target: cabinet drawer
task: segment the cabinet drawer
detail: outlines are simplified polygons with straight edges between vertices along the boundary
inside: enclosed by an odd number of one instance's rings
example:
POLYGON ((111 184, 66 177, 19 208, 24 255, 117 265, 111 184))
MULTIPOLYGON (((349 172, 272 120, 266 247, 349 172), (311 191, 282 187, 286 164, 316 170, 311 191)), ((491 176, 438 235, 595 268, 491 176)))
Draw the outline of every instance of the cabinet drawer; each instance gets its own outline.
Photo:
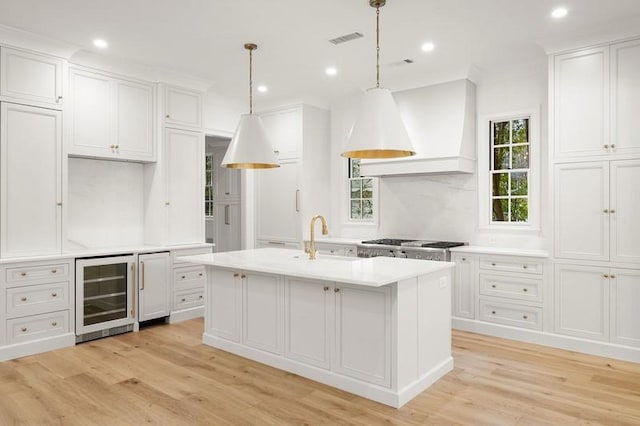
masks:
POLYGON ((6 289, 6 307, 7 317, 14 317, 37 314, 65 309, 69 309, 69 291, 70 287, 69 282, 54 283, 12 288, 6 289))
POLYGON ((540 330, 542 329, 542 309, 540 308, 491 301, 480 299, 480 314, 479 316, 481 320, 491 322, 525 328, 540 330))
POLYGON ((191 268, 179 268, 174 270, 174 290, 181 290, 195 288, 203 288, 206 280, 205 271, 204 267, 195 266, 191 268))
POLYGON ((204 254, 212 254, 212 247, 206 247, 204 248, 199 248, 187 249, 175 250, 171 251, 171 256, 174 267, 185 266, 189 266, 193 264, 179 260, 178 258, 184 256, 188 256, 204 254))
POLYGON ((508 259, 493 257, 481 257, 480 259, 479 266, 481 270, 490 270, 514 272, 533 274, 543 274, 543 262, 535 259, 519 258, 508 259))
POLYGON ((316 250, 317 254, 331 256, 346 256, 346 253, 344 249, 340 248, 317 248, 316 250))
POLYGON ((174 298, 174 310, 180 310, 190 308, 204 306, 204 289, 192 289, 194 290, 177 292, 174 298))
POLYGON ((12 283, 25 283, 29 281, 33 281, 45 279, 51 279, 68 278, 70 268, 68 263, 51 263, 53 264, 31 265, 27 265, 19 267, 11 267, 6 269, 6 282, 10 285, 12 283))
POLYGON ((479 273, 479 289, 481 295, 504 297, 513 299, 528 300, 536 302, 542 302, 542 289, 543 279, 527 278, 517 276, 490 274, 479 273))
POLYGON ((19 318, 7 320, 6 326, 7 328, 7 344, 13 344, 20 343, 54 336, 64 334, 69 332, 69 311, 63 311, 19 318))

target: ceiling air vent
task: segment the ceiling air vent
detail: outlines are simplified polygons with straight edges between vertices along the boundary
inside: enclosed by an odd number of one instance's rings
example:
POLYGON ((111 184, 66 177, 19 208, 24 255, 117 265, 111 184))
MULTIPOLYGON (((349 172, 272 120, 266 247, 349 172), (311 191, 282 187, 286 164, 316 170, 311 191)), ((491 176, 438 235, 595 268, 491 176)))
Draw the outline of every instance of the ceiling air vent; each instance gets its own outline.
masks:
POLYGON ((348 34, 338 37, 329 40, 332 44, 337 45, 363 37, 363 34, 358 32, 354 32, 349 34, 348 34))

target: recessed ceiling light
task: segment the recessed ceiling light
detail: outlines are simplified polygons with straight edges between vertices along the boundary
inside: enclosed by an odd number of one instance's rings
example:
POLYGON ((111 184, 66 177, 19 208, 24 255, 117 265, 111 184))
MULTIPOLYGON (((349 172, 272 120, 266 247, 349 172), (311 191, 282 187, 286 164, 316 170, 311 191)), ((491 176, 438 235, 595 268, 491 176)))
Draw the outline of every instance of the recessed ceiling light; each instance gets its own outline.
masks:
POLYGON ((103 49, 108 47, 108 42, 102 39, 95 39, 93 42, 93 43, 95 47, 103 49))
POLYGON ((333 76, 337 74, 337 69, 334 67, 328 67, 325 69, 325 73, 329 76, 333 76))
POLYGON ((264 85, 261 85, 257 87, 257 91, 263 93, 268 91, 268 87, 264 85))
POLYGON ((562 7, 558 7, 552 11, 551 16, 556 19, 559 19, 564 17, 568 14, 568 10, 566 8, 562 7))
POLYGON ((435 44, 431 42, 427 42, 423 44, 422 45, 421 47, 422 51, 427 52, 433 51, 435 48, 435 44))

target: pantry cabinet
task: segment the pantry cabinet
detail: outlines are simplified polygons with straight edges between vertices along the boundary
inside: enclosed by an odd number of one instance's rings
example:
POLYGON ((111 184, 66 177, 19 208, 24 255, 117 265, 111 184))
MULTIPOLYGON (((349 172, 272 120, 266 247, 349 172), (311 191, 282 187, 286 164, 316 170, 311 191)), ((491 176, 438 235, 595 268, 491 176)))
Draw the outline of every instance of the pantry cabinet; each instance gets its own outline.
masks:
POLYGON ((2 102, 0 110, 0 256, 4 258, 12 257, 42 255, 60 253, 62 234, 62 120, 61 111, 2 102))
POLYGON ((154 86, 150 83, 121 79, 105 73, 101 73, 78 68, 70 68, 70 77, 71 109, 67 112, 70 119, 66 135, 69 139, 66 144, 69 155, 73 156, 102 158, 114 160, 152 162, 156 160, 153 126, 154 98, 154 86))
POLYGON ((138 257, 138 275, 137 279, 138 285, 138 321, 142 322, 145 321, 168 316, 171 308, 170 299, 170 288, 171 278, 170 273, 171 261, 170 254, 166 252, 159 253, 141 254, 138 257))
POLYGON ((63 103, 63 79, 64 61, 56 57, 19 50, 2 46, 0 50, 0 96, 3 101, 9 101, 55 109, 62 109, 63 103))
POLYGON ((623 155, 627 154, 640 155, 640 120, 638 120, 638 111, 640 111, 640 39, 611 45, 611 133, 610 148, 613 153, 623 155))

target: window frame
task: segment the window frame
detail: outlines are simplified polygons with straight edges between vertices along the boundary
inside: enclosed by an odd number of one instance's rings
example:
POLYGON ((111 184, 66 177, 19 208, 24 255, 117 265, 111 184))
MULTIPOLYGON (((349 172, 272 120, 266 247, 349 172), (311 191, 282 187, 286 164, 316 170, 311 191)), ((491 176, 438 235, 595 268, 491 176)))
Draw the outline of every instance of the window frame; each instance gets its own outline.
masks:
POLYGON ((214 194, 213 190, 215 174, 215 165, 214 161, 215 159, 213 153, 205 153, 205 169, 204 192, 203 196, 204 200, 204 213, 205 219, 213 219, 215 216, 214 194), (206 192, 207 194, 207 187, 211 188, 210 192, 211 196, 211 199, 207 199, 206 192), (209 172, 207 169, 207 161, 210 160, 211 167, 209 172), (207 207, 210 203, 210 207, 211 205, 210 215, 207 215, 207 207), (209 180, 212 185, 206 185, 209 180), (208 175, 210 171, 210 180, 208 175))
POLYGON ((352 166, 352 161, 355 160, 361 161, 358 159, 347 158, 346 166, 346 184, 344 185, 346 193, 345 197, 346 205, 345 209, 346 223, 352 225, 356 225, 369 226, 373 225, 377 226, 378 222, 379 200, 378 195, 379 191, 378 178, 365 176, 353 177, 351 176, 352 166), (371 179, 372 183, 372 195, 371 199, 372 205, 372 216, 369 218, 352 218, 351 213, 351 202, 354 198, 351 198, 351 182, 355 180, 362 181, 366 179, 371 179))
MULTIPOLYGON (((480 117, 478 123, 478 132, 477 157, 479 230, 503 230, 540 232, 540 177, 541 157, 540 118, 539 107, 523 110, 513 111, 499 114, 487 115, 480 117), (528 137, 529 157, 529 169, 513 169, 503 170, 510 173, 528 170, 528 222, 493 221, 493 206, 492 175, 500 170, 493 170, 493 123, 518 120, 518 119, 529 118, 529 133, 528 137)), ((509 194, 505 199, 515 198, 509 194)), ((511 138, 508 146, 512 150, 511 138)))

